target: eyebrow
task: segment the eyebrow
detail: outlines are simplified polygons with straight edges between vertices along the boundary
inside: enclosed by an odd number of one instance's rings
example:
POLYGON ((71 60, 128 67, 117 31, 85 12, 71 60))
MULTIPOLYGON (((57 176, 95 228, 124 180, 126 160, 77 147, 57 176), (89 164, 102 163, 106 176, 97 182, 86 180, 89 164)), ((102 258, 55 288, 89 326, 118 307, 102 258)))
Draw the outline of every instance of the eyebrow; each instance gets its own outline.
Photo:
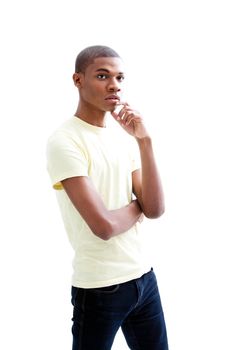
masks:
MULTIPOLYGON (((111 73, 110 72, 108 69, 104 68, 100 68, 95 71, 97 72, 101 72, 99 71, 103 72, 103 71, 107 73, 111 73)), ((124 73, 122 72, 117 73, 120 75, 124 75, 124 73)))

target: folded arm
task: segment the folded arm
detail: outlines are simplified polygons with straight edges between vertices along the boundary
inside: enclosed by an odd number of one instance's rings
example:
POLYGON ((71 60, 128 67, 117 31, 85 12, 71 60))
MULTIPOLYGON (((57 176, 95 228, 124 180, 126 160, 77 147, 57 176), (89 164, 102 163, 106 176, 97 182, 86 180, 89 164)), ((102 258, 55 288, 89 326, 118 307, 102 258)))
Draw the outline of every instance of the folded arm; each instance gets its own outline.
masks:
POLYGON ((108 210, 105 206, 101 198, 95 188, 90 178, 83 176, 78 177, 74 177, 63 180, 62 184, 66 192, 73 204, 85 221, 95 235, 104 240, 108 240, 112 237, 124 232, 131 228, 140 218, 142 212, 137 200, 134 200, 126 206, 115 210, 108 210))

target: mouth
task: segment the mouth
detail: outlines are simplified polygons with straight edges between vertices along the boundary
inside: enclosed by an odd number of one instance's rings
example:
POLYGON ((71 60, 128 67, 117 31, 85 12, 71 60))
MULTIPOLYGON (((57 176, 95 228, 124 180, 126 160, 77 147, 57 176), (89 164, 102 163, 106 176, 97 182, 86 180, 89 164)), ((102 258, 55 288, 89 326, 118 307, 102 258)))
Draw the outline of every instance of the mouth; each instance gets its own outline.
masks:
POLYGON ((111 103, 118 103, 120 101, 120 97, 116 95, 110 95, 106 97, 105 100, 111 103))

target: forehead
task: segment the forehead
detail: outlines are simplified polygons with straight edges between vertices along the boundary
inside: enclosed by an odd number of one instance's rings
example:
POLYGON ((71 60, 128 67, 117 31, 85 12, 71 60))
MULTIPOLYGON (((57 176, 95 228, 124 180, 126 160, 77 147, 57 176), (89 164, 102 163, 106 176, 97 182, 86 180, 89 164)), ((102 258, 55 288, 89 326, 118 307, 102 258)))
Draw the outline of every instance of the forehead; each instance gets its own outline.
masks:
POLYGON ((108 70, 111 73, 116 73, 114 74, 123 73, 124 71, 123 63, 121 59, 117 57, 98 57, 100 58, 95 58, 93 62, 87 67, 86 72, 88 71, 92 73, 98 71, 102 69, 104 70, 108 70))

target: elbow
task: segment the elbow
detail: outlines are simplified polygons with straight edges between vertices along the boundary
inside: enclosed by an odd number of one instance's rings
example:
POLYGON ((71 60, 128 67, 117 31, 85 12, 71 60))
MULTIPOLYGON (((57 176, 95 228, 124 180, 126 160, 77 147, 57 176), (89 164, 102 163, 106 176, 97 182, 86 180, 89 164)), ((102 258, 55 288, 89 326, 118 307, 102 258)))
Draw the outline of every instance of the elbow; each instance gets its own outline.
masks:
POLYGON ((110 232, 108 231, 109 232, 103 231, 98 235, 99 238, 105 241, 108 241, 112 236, 110 232))
POLYGON ((92 229, 92 232, 98 237, 103 240, 108 241, 113 235, 114 230, 113 228, 113 224, 109 221, 105 220, 107 221, 103 221, 98 225, 92 229))
POLYGON ((164 214, 165 210, 165 209, 164 205, 159 205, 161 206, 155 206, 147 210, 143 211, 144 214, 147 218, 152 219, 156 219, 160 217, 164 214))

